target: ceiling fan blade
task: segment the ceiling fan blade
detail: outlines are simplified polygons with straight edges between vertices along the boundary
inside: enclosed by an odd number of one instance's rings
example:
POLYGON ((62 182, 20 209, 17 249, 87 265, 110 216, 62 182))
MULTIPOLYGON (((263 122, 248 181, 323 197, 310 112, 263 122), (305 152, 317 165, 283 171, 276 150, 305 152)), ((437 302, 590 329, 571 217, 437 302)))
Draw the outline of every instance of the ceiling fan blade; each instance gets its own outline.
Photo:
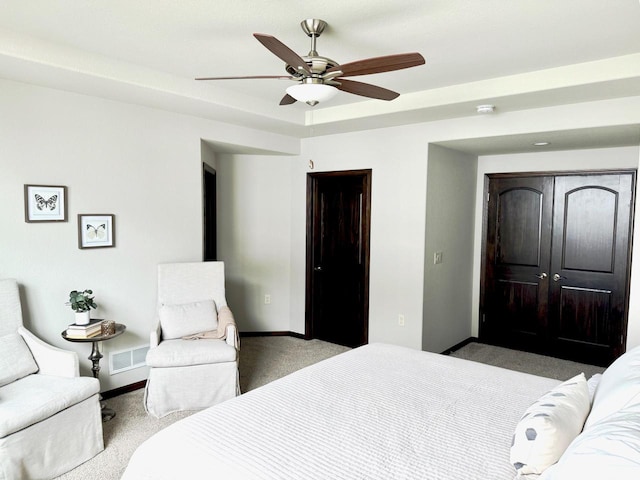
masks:
POLYGON ((365 83, 348 80, 339 77, 335 82, 340 82, 340 85, 336 85, 336 88, 345 92, 372 98, 389 101, 397 98, 400 94, 396 92, 377 86, 365 83))
POLYGON ((264 45, 269 50, 287 64, 297 69, 301 69, 310 74, 311 70, 305 61, 301 57, 288 47, 273 36, 264 34, 254 33, 254 37, 264 45))
POLYGON ((289 76, 230 76, 226 77, 205 77, 195 78, 195 80, 226 80, 247 79, 280 79, 293 80, 296 78, 289 76))
POLYGON ((338 71, 342 71, 341 77, 363 75, 379 73, 403 69, 425 64, 425 60, 420 53, 409 53, 405 54, 401 54, 377 57, 361 60, 332 67, 325 72, 326 74, 338 71))
POLYGON ((281 100, 279 104, 279 105, 283 106, 284 105, 289 105, 295 103, 297 100, 293 97, 288 94, 285 94, 285 95, 281 100))

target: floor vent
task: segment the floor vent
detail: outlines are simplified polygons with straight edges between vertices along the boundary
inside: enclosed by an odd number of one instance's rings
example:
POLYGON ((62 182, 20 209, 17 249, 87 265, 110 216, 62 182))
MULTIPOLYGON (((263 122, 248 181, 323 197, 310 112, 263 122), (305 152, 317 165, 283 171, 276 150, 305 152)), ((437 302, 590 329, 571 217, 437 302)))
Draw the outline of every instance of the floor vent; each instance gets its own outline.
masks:
POLYGON ((112 375, 136 368, 142 367, 146 365, 145 358, 146 360, 146 355, 150 347, 146 344, 145 346, 135 347, 130 349, 117 351, 109 353, 109 357, 110 375, 112 375))

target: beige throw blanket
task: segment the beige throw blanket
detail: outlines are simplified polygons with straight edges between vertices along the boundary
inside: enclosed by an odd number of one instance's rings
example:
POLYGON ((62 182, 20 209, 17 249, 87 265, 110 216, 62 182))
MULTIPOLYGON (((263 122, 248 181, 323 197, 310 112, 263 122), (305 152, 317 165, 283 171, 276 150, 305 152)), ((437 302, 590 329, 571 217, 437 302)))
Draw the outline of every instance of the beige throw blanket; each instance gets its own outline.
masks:
MULTIPOLYGON (((209 339, 227 339, 227 327, 232 325, 236 326, 234 318, 232 313, 228 306, 222 306, 218 313, 218 324, 217 329, 198 333, 181 338, 186 340, 209 339)), ((239 340, 237 328, 235 328, 234 331, 235 338, 234 338, 236 349, 239 349, 239 340)))

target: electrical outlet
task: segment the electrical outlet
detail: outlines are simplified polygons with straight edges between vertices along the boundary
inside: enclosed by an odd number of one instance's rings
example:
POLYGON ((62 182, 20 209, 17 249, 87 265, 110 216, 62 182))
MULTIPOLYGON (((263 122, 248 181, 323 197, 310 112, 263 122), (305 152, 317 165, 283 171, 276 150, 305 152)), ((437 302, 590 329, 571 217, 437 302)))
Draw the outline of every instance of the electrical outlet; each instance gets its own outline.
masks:
POLYGON ((399 314, 398 317, 398 325, 402 327, 406 326, 405 325, 405 316, 403 314, 399 314))
POLYGON ((439 251, 435 252, 434 251, 433 259, 433 263, 436 264, 441 264, 443 261, 443 252, 439 251))
POLYGON ((271 295, 269 294, 265 294, 264 299, 264 304, 271 304, 271 295))

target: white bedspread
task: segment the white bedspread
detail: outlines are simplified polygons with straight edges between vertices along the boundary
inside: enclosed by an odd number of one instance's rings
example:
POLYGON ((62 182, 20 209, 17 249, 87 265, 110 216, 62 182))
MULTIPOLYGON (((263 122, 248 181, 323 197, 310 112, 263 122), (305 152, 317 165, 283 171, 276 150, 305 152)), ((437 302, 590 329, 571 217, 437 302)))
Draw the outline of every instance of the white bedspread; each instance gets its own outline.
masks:
POLYGON ((382 344, 372 344, 351 351, 299 371, 282 379, 203 411, 176 423, 155 435, 140 446, 131 459, 123 480, 164 479, 226 479, 312 480, 355 479, 513 480, 516 472, 509 462, 509 450, 515 425, 527 407, 541 395, 561 382, 445 356, 382 344))

